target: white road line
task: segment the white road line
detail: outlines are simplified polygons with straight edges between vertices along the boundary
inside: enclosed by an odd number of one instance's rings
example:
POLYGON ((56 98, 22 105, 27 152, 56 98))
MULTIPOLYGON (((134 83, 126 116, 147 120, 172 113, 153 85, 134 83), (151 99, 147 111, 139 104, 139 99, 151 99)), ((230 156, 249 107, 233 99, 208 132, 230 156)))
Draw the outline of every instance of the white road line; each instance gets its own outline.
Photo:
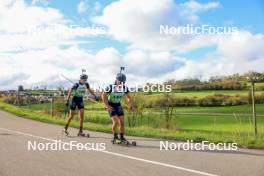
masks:
MULTIPOLYGON (((109 151, 103 150, 105 151, 99 151, 97 152, 102 152, 108 154, 116 156, 130 159, 144 162, 153 164, 162 166, 176 169, 180 170, 197 174, 201 175, 210 176, 220 176, 218 175, 209 173, 196 170, 190 169, 183 167, 178 166, 164 163, 156 161, 149 160, 141 158, 131 156, 122 154, 109 151)), ((14 130, 12 130, 4 128, 0 128, 0 130, 3 130, 15 133, 26 136, 28 136, 45 140, 49 141, 53 141, 53 142, 57 141, 58 143, 58 140, 34 135, 27 133, 22 132, 14 130)), ((64 142, 60 140, 61 143, 69 144, 71 143, 64 142)))

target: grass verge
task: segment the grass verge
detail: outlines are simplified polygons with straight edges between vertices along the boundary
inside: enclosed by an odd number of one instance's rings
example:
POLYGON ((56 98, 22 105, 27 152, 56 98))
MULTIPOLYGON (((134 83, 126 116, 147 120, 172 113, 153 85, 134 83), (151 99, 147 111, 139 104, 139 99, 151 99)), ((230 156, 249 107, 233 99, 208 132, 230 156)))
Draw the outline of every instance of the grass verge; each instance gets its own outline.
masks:
MULTIPOLYGON (((185 130, 177 131, 173 130, 161 129, 155 129, 150 127, 142 126, 140 127, 126 128, 126 134, 128 135, 146 137, 158 138, 165 139, 186 141, 187 140, 192 140, 195 142, 208 141, 216 143, 223 142, 227 143, 236 142, 239 146, 244 147, 251 148, 264 149, 264 135, 260 134, 256 139, 252 134, 246 133, 237 133, 217 132, 219 133, 205 131, 185 130)), ((0 109, 14 114, 20 117, 24 117, 25 118, 39 121, 54 124, 63 125, 65 124, 65 120, 58 117, 52 117, 49 115, 34 111, 29 109, 25 109, 21 108, 1 102, 0 103, 0 109)), ((89 122, 84 125, 84 129, 101 132, 111 133, 111 125, 93 123, 89 122)), ((79 122, 74 120, 71 124, 72 127, 78 128, 79 122)))

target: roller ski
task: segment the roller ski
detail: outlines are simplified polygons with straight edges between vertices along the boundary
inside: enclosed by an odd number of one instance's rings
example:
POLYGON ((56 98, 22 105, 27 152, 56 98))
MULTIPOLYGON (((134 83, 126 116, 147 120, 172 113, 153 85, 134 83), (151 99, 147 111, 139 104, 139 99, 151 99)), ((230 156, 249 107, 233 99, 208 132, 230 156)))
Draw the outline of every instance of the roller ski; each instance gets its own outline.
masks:
POLYGON ((77 135, 79 137, 85 137, 89 138, 90 136, 90 134, 89 133, 85 134, 83 131, 79 131, 77 135))
POLYGON ((133 145, 131 146, 136 146, 136 141, 132 141, 130 142, 124 138, 113 138, 111 142, 113 143, 111 144, 118 144, 128 146, 133 145))
POLYGON ((62 134, 66 136, 69 136, 69 133, 67 128, 65 126, 62 130, 62 134))

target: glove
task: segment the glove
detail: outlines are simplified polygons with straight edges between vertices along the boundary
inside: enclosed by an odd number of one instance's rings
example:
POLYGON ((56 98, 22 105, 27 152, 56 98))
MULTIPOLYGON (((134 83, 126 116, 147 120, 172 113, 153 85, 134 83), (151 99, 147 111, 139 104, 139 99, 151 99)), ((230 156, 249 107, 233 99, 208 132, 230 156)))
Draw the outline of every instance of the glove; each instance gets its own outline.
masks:
POLYGON ((68 108, 69 105, 69 100, 67 100, 65 104, 68 108))
POLYGON ((95 101, 99 101, 99 97, 95 96, 95 101))

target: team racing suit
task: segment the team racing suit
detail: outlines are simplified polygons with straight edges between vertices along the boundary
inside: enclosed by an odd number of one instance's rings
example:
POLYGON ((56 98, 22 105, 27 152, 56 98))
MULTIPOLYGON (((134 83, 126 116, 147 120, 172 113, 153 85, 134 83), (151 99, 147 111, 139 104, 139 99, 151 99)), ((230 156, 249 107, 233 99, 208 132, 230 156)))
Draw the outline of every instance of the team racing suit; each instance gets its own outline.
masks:
POLYGON ((83 97, 85 96, 86 92, 86 90, 90 88, 89 84, 88 83, 82 84, 80 82, 75 84, 74 85, 72 88, 72 92, 73 96, 70 106, 71 111, 76 109, 76 106, 80 111, 80 109, 84 109, 84 104, 83 97))
POLYGON ((129 93, 129 91, 127 87, 123 85, 122 87, 118 87, 117 85, 113 84, 111 85, 109 85, 105 90, 108 94, 108 105, 112 107, 112 111, 108 113, 112 119, 113 116, 123 116, 124 114, 124 113, 123 109, 121 105, 121 101, 124 95, 128 93, 129 93))

